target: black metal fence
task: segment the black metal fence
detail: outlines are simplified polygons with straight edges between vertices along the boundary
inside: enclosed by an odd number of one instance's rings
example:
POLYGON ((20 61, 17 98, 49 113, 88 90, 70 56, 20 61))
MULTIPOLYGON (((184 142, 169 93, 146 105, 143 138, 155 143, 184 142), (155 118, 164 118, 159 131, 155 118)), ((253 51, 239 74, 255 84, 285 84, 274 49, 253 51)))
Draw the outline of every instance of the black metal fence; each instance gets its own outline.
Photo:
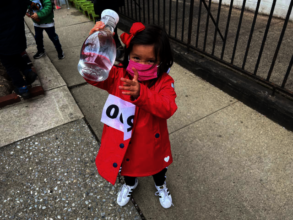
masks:
POLYGON ((120 13, 133 20, 142 22, 146 24, 156 24, 165 28, 170 38, 184 45, 189 49, 193 49, 260 81, 272 89, 272 94, 279 91, 293 97, 293 76, 290 74, 293 62, 293 41, 290 39, 293 34, 293 24, 289 20, 292 9, 293 0, 290 1, 285 19, 278 19, 273 16, 277 0, 273 0, 269 16, 260 15, 259 11, 261 0, 258 0, 254 12, 249 12, 245 10, 246 0, 243 0, 242 8, 236 9, 233 5, 233 0, 231 0, 230 6, 222 6, 222 0, 215 4, 210 0, 125 0, 125 6, 120 9, 120 13))

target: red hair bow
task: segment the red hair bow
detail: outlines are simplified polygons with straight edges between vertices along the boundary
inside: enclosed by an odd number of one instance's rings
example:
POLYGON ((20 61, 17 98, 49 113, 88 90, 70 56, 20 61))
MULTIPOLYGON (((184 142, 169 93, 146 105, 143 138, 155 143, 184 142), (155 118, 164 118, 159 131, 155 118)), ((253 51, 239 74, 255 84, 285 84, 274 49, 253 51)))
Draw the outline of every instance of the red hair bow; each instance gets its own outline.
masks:
POLYGON ((134 22, 130 30, 130 34, 126 33, 121 34, 120 37, 122 41, 126 46, 126 48, 128 48, 131 40, 136 34, 144 30, 145 28, 145 26, 140 22, 136 22, 135 24, 134 22))

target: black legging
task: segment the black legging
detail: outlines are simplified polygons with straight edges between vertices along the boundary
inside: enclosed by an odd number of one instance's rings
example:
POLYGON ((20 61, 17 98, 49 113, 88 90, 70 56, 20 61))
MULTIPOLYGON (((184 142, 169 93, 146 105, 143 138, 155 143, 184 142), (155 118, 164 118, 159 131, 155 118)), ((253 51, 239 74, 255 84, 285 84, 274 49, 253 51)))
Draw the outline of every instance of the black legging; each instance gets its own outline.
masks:
MULTIPOLYGON (((166 179, 165 175, 167 171, 167 168, 164 169, 158 173, 154 175, 153 176, 154 181, 157 186, 162 186, 164 183, 166 179)), ((126 185, 132 186, 135 185, 135 181, 136 177, 132 177, 124 176, 124 178, 126 185)))

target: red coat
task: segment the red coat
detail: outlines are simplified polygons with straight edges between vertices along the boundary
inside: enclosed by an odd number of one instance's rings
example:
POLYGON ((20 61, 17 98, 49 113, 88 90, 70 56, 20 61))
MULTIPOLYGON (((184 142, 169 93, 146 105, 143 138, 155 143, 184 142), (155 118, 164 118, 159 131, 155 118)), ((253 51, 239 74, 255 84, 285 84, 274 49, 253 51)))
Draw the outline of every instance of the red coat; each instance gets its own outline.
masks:
POLYGON ((100 148, 96 160, 96 164, 99 174, 108 181, 114 185, 119 171, 120 166, 122 166, 121 176, 126 176, 141 177, 154 175, 170 165, 173 161, 172 157, 168 131, 167 126, 167 119, 171 117, 178 108, 175 102, 176 94, 174 90, 174 80, 165 72, 161 78, 157 80, 156 84, 149 89, 144 82, 140 83, 140 97, 133 102, 129 95, 124 95, 118 87, 122 84, 121 77, 130 79, 131 77, 124 68, 120 68, 114 66, 110 72, 107 80, 100 82, 94 82, 86 80, 88 83, 105 90, 109 93, 133 104, 136 106, 135 116, 133 122, 132 138, 124 141, 122 132, 106 125, 104 125, 100 148))

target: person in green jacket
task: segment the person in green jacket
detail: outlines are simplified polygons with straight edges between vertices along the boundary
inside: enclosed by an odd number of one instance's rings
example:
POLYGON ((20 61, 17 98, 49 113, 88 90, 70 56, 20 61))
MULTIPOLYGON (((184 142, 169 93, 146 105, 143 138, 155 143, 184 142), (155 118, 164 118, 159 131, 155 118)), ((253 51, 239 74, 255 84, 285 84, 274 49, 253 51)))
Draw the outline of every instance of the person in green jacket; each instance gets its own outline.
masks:
POLYGON ((61 46, 58 35, 55 33, 53 6, 50 0, 30 0, 33 2, 40 8, 37 10, 34 8, 33 14, 31 15, 27 12, 27 16, 32 18, 34 22, 35 34, 35 38, 37 46, 37 53, 32 57, 35 59, 42 57, 45 53, 43 41, 43 31, 44 29, 47 33, 50 39, 53 43, 57 51, 59 60, 64 58, 64 53, 61 46))

